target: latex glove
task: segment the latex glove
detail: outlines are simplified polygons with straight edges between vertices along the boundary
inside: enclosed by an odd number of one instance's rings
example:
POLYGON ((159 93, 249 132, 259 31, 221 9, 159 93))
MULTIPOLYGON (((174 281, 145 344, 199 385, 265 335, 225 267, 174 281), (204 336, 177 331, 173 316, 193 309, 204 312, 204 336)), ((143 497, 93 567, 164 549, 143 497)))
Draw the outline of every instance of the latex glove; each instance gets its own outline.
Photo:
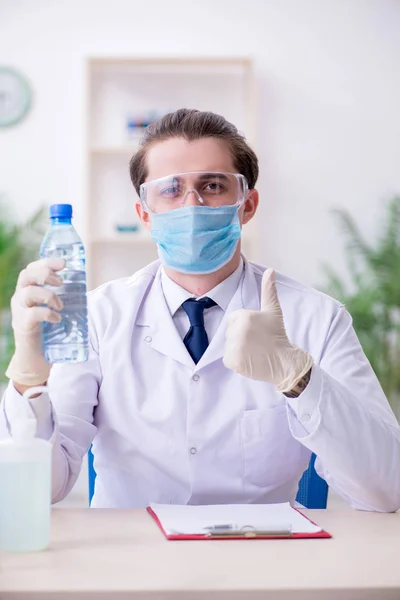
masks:
POLYGON ((28 386, 33 386, 47 382, 51 366, 45 361, 42 344, 40 322, 56 323, 62 321, 59 312, 63 307, 61 299, 52 291, 44 287, 44 285, 57 286, 62 285, 62 278, 55 273, 65 267, 65 260, 57 258, 49 258, 31 263, 20 273, 15 292, 11 301, 12 325, 14 331, 15 345, 15 351, 5 375, 16 383, 28 386))
POLYGON ((229 315, 226 336, 226 343, 223 361, 226 367, 249 378, 273 383, 280 392, 288 392, 294 389, 298 383, 310 369, 313 363, 312 357, 306 352, 293 345, 289 340, 285 329, 282 310, 277 295, 275 276, 272 269, 267 269, 263 276, 261 294, 261 308, 258 312, 244 309, 235 311, 229 315))

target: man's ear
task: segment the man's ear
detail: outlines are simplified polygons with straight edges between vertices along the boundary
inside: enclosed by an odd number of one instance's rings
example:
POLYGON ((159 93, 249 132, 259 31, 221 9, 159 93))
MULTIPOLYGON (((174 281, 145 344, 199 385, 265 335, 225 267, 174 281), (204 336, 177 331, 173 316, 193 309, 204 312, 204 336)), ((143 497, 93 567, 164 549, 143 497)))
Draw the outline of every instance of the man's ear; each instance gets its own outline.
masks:
POLYGON ((257 189, 250 190, 244 203, 241 208, 242 216, 242 220, 241 218, 242 225, 245 224, 251 220, 255 214, 257 210, 259 202, 259 195, 257 189))
POLYGON ((142 224, 146 230, 150 230, 151 228, 151 218, 149 214, 143 209, 141 204, 137 201, 135 207, 140 220, 142 224))

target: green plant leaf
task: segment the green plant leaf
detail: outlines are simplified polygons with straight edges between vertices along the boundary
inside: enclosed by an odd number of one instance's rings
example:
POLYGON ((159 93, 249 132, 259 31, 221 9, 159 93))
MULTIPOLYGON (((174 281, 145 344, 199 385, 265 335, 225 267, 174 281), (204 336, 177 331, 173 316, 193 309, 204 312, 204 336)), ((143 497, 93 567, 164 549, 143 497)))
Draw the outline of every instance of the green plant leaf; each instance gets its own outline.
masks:
POLYGON ((380 381, 380 382, 398 416, 400 407, 400 196, 394 196, 387 205, 380 233, 375 243, 367 243, 352 216, 346 210, 335 210, 334 214, 344 237, 348 273, 350 278, 348 284, 330 267, 325 265, 323 268, 327 282, 324 291, 343 302, 353 318, 354 327, 364 351, 380 381))
POLYGON ((13 337, 10 319, 10 313, 9 309, 11 298, 14 292, 19 272, 30 262, 38 258, 40 244, 45 232, 47 208, 43 207, 38 210, 24 223, 18 224, 13 221, 10 211, 6 206, 0 205, 0 212, 0 381, 5 381, 4 372, 12 355, 13 349, 13 337))

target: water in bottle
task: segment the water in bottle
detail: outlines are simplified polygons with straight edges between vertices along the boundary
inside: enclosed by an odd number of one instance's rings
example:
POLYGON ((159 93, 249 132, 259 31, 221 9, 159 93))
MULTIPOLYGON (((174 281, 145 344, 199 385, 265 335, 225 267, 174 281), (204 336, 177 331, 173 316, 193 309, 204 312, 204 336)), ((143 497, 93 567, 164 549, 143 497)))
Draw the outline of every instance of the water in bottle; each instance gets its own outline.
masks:
POLYGON ((64 306, 61 312, 62 319, 60 323, 42 323, 42 334, 45 358, 48 363, 73 362, 85 362, 88 357, 88 333, 85 258, 85 251, 81 240, 71 223, 72 215, 72 206, 68 204, 55 204, 50 207, 50 214, 51 226, 42 243, 40 252, 41 258, 57 257, 66 260, 66 267, 58 273, 64 282, 61 287, 48 287, 58 295, 62 301, 64 306))

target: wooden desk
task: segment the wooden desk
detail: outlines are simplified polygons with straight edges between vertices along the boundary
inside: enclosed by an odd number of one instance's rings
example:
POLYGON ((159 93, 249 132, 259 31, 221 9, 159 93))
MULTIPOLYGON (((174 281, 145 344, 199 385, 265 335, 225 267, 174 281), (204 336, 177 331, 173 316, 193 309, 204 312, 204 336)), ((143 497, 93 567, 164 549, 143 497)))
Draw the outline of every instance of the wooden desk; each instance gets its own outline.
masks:
POLYGON ((168 542, 144 510, 83 509, 79 510, 54 509, 51 548, 45 552, 22 555, 4 554, 0 556, 0 600, 74 600, 85 599, 116 600, 123 598, 138 600, 184 599, 231 600, 274 599, 318 600, 335 599, 400 599, 400 514, 381 514, 352 511, 304 511, 308 516, 333 534, 334 539, 311 540, 183 541, 168 542))

